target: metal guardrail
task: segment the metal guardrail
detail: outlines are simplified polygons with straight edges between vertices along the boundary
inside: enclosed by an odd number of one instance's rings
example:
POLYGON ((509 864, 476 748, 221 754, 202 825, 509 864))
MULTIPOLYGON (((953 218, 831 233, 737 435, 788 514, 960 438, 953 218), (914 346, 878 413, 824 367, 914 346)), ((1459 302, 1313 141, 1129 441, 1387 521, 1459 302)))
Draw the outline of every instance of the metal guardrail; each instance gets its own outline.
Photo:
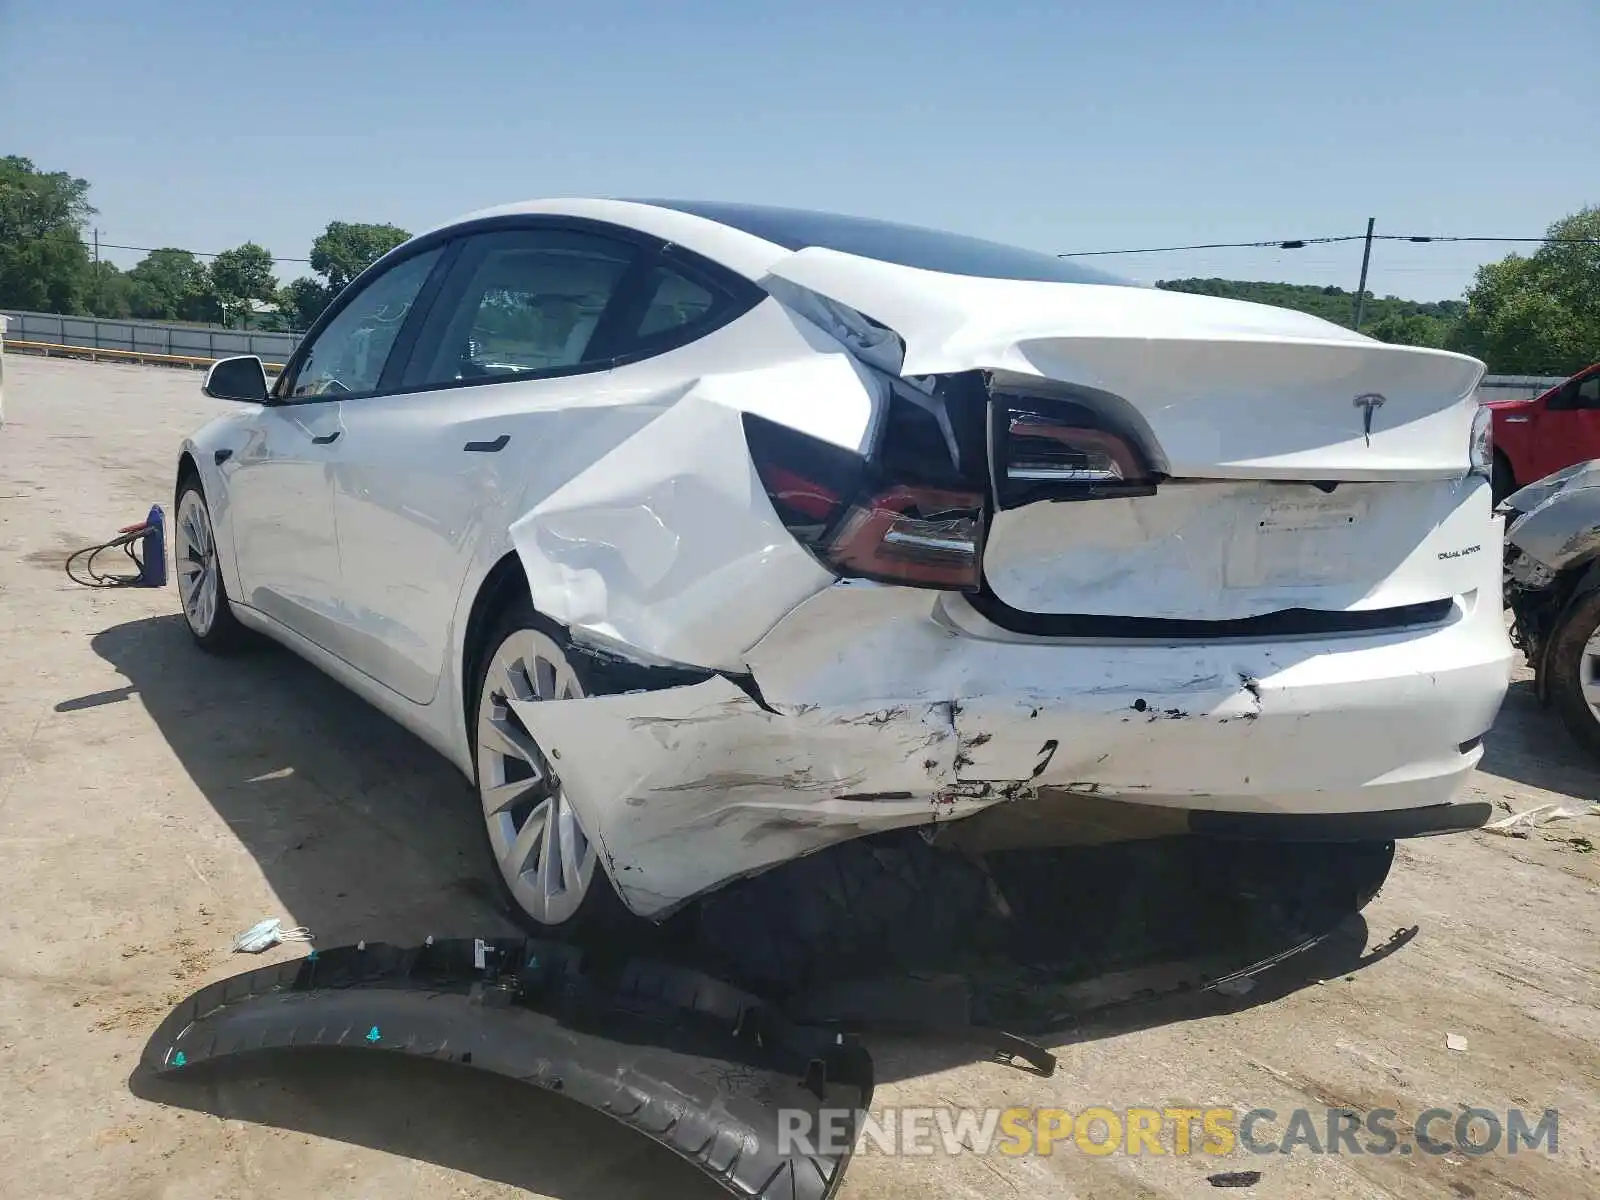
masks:
POLYGON ((254 354, 273 362, 285 362, 299 341, 300 334, 224 329, 169 323, 71 316, 5 309, 3 315, 9 319, 9 336, 20 341, 58 346, 122 351, 137 355, 205 358, 208 362, 233 355, 254 354))
POLYGON ((1563 382, 1566 377, 1555 377, 1508 375, 1486 375, 1479 385, 1478 396, 1480 401, 1492 400, 1497 401, 1524 399, 1532 398, 1563 382))
MULTIPOLYGON (((114 361, 130 361, 197 368, 207 368, 215 362, 215 357, 176 355, 148 352, 48 343, 7 338, 4 345, 13 350, 41 354, 46 357, 55 356, 87 358, 91 361, 109 360, 114 361)), ((283 364, 264 361, 263 365, 269 373, 281 372, 283 364)))

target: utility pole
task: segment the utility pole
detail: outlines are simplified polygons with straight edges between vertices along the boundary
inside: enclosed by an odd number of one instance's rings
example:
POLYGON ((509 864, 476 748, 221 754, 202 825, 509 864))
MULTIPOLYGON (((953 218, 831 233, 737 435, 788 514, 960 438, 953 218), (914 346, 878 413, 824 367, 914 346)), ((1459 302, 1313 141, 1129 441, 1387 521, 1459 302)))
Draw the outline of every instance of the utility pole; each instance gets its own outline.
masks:
POLYGON ((1375 222, 1375 217, 1369 217, 1365 238, 1364 248, 1354 315, 1354 330, 1359 333, 1363 320, 1365 295, 1375 222))
POLYGON ((99 268, 100 262, 99 239, 99 232, 97 226, 93 230, 93 295, 96 309, 100 307, 99 303, 101 294, 101 274, 99 268))

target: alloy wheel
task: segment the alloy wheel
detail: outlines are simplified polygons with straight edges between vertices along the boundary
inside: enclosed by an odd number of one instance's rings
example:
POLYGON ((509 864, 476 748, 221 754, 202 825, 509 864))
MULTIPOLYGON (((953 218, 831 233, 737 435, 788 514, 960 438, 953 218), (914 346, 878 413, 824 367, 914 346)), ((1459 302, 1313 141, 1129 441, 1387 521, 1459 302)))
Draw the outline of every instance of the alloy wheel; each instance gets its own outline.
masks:
POLYGON ((181 497, 176 521, 174 555, 178 590, 186 620, 196 637, 205 638, 211 631, 217 616, 219 594, 217 557, 214 532, 205 502, 198 490, 191 488, 181 497))
POLYGON ((584 692, 564 652, 550 637, 534 629, 513 631, 498 647, 487 669, 479 704, 476 744, 480 798, 491 846, 504 881, 519 905, 538 923, 556 927, 573 917, 589 891, 598 856, 548 759, 517 715, 512 703, 581 698, 584 692))
POLYGON ((1597 627, 1585 644, 1579 666, 1579 683, 1584 700, 1596 722, 1600 725, 1600 627, 1597 627))

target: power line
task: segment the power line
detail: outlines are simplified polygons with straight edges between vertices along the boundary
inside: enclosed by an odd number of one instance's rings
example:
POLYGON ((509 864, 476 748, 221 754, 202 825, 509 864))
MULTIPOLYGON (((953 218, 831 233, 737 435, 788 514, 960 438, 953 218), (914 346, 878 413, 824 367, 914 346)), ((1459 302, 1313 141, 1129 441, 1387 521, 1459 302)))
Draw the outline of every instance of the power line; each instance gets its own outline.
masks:
POLYGON ((1435 235, 1374 235, 1374 240, 1405 241, 1416 243, 1442 242, 1461 243, 1537 243, 1561 245, 1568 244, 1581 245, 1600 244, 1600 238, 1498 237, 1435 235))
MULTIPOLYGON (((158 250, 183 249, 178 247, 157 247, 157 248, 117 244, 101 241, 100 246, 104 248, 138 252, 149 254, 158 250)), ((272 262, 281 262, 305 264, 309 265, 310 259, 282 256, 270 256, 272 262)), ((201 258, 215 258, 222 252, 204 252, 187 250, 182 252, 201 258)))
MULTIPOLYGON (((1065 252, 1056 255, 1061 258, 1177 252, 1199 250, 1245 248, 1298 249, 1309 245, 1364 241, 1366 236, 1355 234, 1304 238, 1121 249, 1065 252)), ((1401 241, 1416 243, 1527 243, 1592 245, 1600 244, 1600 238, 1502 237, 1442 235, 1374 235, 1372 240, 1401 241)))
POLYGON ((1323 244, 1363 240, 1363 235, 1342 235, 1337 236, 1227 243, 1217 243, 1145 248, 1064 252, 1056 255, 1062 258, 1153 253, 1231 248, 1257 248, 1296 249, 1313 244, 1323 244))

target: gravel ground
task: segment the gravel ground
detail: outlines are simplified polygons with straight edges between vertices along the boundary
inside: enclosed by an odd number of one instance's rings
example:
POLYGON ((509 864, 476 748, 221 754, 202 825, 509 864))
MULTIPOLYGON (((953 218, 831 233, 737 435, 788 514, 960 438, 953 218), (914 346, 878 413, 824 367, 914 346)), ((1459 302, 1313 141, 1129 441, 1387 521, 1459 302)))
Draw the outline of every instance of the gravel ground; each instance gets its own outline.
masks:
MULTIPOLYGON (((528 1193, 571 1200, 720 1195, 665 1152, 560 1099, 470 1071, 376 1057, 289 1060, 178 1087, 133 1076, 140 1046, 171 1005, 200 985, 246 966, 227 952, 232 935, 269 913, 315 929, 321 943, 505 929, 491 908, 467 785, 431 752, 288 654, 269 649, 224 666, 190 647, 172 591, 87 592, 64 579, 64 556, 169 501, 176 441, 216 410, 192 373, 9 356, 6 360, 6 425, 0 429, 0 1032, 0 1193, 13 1200, 53 1197, 511 1197, 528 1193)), ((1044 1080, 945 1047, 875 1040, 879 1106, 1188 1107, 1311 1108, 1396 1109, 1398 1130, 1428 1108, 1559 1109, 1558 1152, 1231 1156, 1116 1154, 862 1156, 849 1170, 844 1197, 994 1196, 1173 1197, 1212 1194, 1205 1176, 1220 1170, 1261 1170, 1249 1197, 1585 1197, 1600 1194, 1600 857, 1568 838, 1600 843, 1600 819, 1582 818, 1518 841, 1481 833, 1403 844, 1391 879, 1320 984, 1303 978, 1226 1001, 1151 1004, 1058 1037, 1059 1072, 1044 1080), (1416 936, 1392 953, 1358 964, 1351 956, 1414 926, 1416 936)), ((1579 757, 1518 681, 1472 788, 1517 810, 1552 801, 1600 799, 1596 767, 1579 757)))

